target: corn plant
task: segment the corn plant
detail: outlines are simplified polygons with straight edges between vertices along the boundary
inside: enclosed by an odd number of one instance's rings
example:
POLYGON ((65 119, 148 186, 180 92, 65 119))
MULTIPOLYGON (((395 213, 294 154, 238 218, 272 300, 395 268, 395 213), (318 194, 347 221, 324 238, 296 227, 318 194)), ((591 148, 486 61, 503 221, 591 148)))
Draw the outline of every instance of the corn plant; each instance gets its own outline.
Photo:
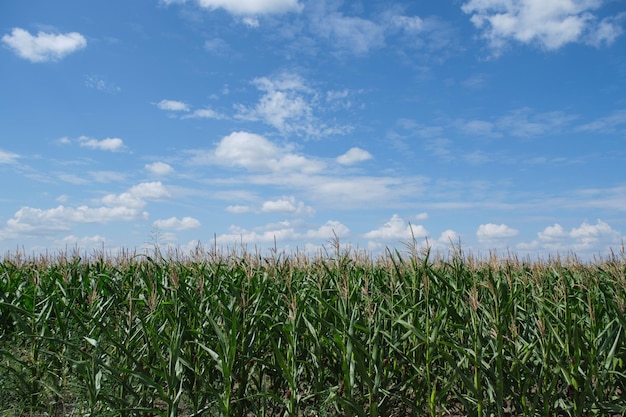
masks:
POLYGON ((275 248, 266 255, 243 248, 205 251, 201 246, 192 254, 155 249, 144 253, 122 251, 119 255, 67 253, 29 258, 19 253, 0 259, 0 415, 195 416, 458 416, 617 416, 626 414, 626 256, 622 253, 584 263, 574 257, 532 261, 492 254, 485 258, 464 254, 458 246, 446 255, 421 249, 414 240, 403 250, 390 250, 377 259, 332 242, 330 251, 312 255, 279 253, 275 248))

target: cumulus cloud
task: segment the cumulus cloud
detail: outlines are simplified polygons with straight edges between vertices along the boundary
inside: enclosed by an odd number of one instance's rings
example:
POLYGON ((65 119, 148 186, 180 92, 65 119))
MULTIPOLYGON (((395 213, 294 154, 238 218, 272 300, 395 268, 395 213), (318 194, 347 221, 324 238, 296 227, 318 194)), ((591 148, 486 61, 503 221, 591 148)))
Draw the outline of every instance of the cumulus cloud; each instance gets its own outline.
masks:
POLYGON ((407 224, 404 219, 401 218, 395 213, 390 220, 380 227, 364 234, 363 236, 368 239, 395 240, 411 240, 413 237, 418 238, 428 237, 428 231, 421 225, 417 225, 407 224))
POLYGON ((362 149, 357 147, 353 147, 345 153, 337 158, 337 162, 343 165, 351 165, 368 160, 374 157, 368 152, 362 149))
POLYGON ((147 164, 143 167, 151 173, 155 175, 162 176, 170 174, 174 172, 174 170, 169 164, 162 162, 153 162, 155 163, 147 164))
POLYGON ((167 219, 161 219, 157 220, 153 223, 153 227, 161 229, 169 229, 178 231, 192 229, 201 227, 200 221, 194 218, 186 216, 179 220, 177 217, 171 217, 167 219))
POLYGON ((277 200, 273 200, 267 201, 262 204, 261 211, 264 212, 277 212, 284 213, 307 216, 312 216, 315 214, 315 210, 311 207, 306 205, 301 201, 296 201, 295 197, 289 196, 291 197, 283 197, 277 200))
POLYGON ((11 34, 2 36, 2 42, 15 52, 19 56, 30 61, 35 63, 51 61, 57 61, 69 54, 87 46, 87 42, 84 36, 77 32, 73 32, 62 34, 57 34, 42 32, 38 32, 36 36, 31 35, 28 31, 20 28, 13 28, 11 34))
POLYGON ((189 106, 185 103, 181 101, 164 99, 157 103, 156 104, 157 107, 162 110, 173 111, 177 112, 182 111, 186 112, 189 111, 189 106))
POLYGON ((311 229, 306 232, 306 237, 308 238, 320 240, 326 240, 331 239, 335 237, 341 238, 346 237, 350 235, 350 231, 348 227, 338 221, 328 221, 327 223, 321 226, 317 229, 311 229))
POLYGON ((101 202, 108 206, 116 207, 117 206, 137 208, 141 208, 146 204, 146 200, 161 200, 169 198, 170 194, 166 187, 159 181, 154 182, 145 182, 132 187, 127 191, 120 194, 108 194, 101 199, 101 202))
POLYGON ((463 12, 471 15, 470 21, 479 29, 497 56, 511 40, 526 44, 537 44, 548 50, 555 50, 569 43, 580 42, 596 45, 612 43, 623 31, 619 23, 623 16, 610 17, 601 20, 592 12, 600 8, 603 2, 599 0, 553 0, 549 1, 531 0, 468 0, 461 6, 463 12))
POLYGON ((296 172, 311 173, 320 171, 323 167, 322 163, 291 152, 290 147, 280 147, 262 136, 255 134, 241 131, 232 133, 221 140, 214 151, 214 162, 234 166, 242 167, 252 171, 281 172, 296 172))
POLYGON ((584 221, 579 227, 573 227, 569 231, 564 228, 558 223, 547 227, 542 231, 537 233, 537 239, 530 242, 521 243, 517 245, 517 249, 522 251, 550 253, 563 253, 572 252, 582 255, 608 251, 611 247, 616 248, 620 246, 624 238, 619 231, 615 230, 607 223, 599 219, 593 224, 584 221))
POLYGON ((95 139, 84 136, 78 137, 78 141, 81 147, 86 147, 92 149, 110 151, 115 152, 123 150, 124 148, 123 140, 119 138, 107 138, 100 140, 95 139))
POLYGON ((160 182, 153 182, 149 183, 141 183, 120 194, 108 194, 99 201, 100 206, 92 207, 85 205, 70 207, 63 205, 48 209, 44 209, 29 207, 21 207, 6 223, 6 227, 0 231, 0 237, 11 238, 26 236, 37 236, 46 235, 54 232, 71 230, 74 224, 81 223, 105 223, 117 221, 133 221, 148 218, 148 213, 143 209, 148 200, 156 200, 169 198, 170 194, 160 182))
POLYGON ((415 220, 422 221, 428 219, 429 216, 428 213, 424 212, 422 213, 420 213, 414 216, 415 220))
POLYGON ((488 242, 496 240, 509 238, 517 236, 519 233, 519 231, 504 224, 497 224, 489 223, 487 224, 481 224, 478 228, 476 234, 479 242, 488 242))
POLYGON ((57 231, 70 230, 73 223, 106 223, 112 221, 130 221, 147 217, 147 213, 142 211, 137 207, 115 206, 117 207, 90 207, 86 206, 72 207, 67 207, 60 204, 57 208, 43 209, 28 207, 22 207, 14 214, 13 218, 9 219, 6 224, 6 229, 1 233, 6 236, 31 236, 44 235, 50 232, 57 231))
MULTIPOLYGON (((415 196, 422 195, 428 178, 416 176, 409 178, 389 176, 355 175, 343 175, 339 172, 331 172, 326 162, 310 156, 296 153, 293 146, 288 143, 277 143, 257 134, 242 131, 234 132, 220 140, 213 149, 187 150, 189 164, 197 165, 221 165, 235 169, 243 168, 240 173, 234 172, 224 181, 233 184, 243 184, 261 187, 270 186, 291 190, 321 205, 337 209, 362 208, 365 203, 369 207, 389 207, 409 194, 415 196)), ((255 201, 256 197, 248 198, 249 201, 255 201)), ((340 171, 340 167, 334 167, 340 171)))

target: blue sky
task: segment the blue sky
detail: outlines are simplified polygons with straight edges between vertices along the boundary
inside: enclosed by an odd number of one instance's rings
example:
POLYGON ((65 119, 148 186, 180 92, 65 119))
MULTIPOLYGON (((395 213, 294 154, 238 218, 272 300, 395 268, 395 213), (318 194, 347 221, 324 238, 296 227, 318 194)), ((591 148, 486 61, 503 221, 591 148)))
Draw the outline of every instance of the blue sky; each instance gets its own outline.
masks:
POLYGON ((41 251, 140 248, 158 243, 187 250, 198 244, 271 248, 316 252, 336 235, 341 243, 376 254, 415 239, 445 253, 452 241, 475 253, 510 251, 534 257, 574 252, 583 258, 619 250, 626 233, 626 2, 622 0, 466 0, 437 1, 229 0, 62 1, 20 0, 0 5, 0 252, 41 251))

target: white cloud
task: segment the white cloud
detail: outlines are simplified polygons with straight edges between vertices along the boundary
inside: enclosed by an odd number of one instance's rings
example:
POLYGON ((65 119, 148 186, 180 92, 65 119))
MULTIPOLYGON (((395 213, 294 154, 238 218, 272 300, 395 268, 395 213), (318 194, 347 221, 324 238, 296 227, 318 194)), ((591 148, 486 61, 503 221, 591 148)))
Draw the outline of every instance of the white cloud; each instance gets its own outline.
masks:
POLYGON ((537 239, 517 245, 517 250, 541 253, 559 253, 564 254, 572 252, 582 256, 589 255, 600 252, 605 253, 611 248, 619 248, 624 238, 619 231, 614 230, 608 223, 598 219, 595 225, 584 221, 579 227, 573 227, 570 231, 566 231, 560 224, 546 227, 543 231, 537 233, 537 239))
POLYGON ((170 174, 174 172, 174 170, 169 164, 162 162, 153 162, 155 163, 147 164, 143 167, 154 175, 162 176, 170 174))
POLYGON ((350 235, 350 230, 340 222, 330 220, 318 228, 308 229, 298 231, 298 225, 285 221, 274 224, 267 225, 256 230, 249 230, 235 226, 230 226, 228 233, 217 236, 216 240, 218 245, 238 245, 242 243, 245 245, 269 244, 273 245, 275 241, 279 244, 284 245, 285 243, 305 240, 305 247, 313 247, 312 242, 306 242, 307 238, 314 241, 333 239, 335 235, 338 237, 346 237, 350 235))
POLYGON ((246 213, 251 211, 251 209, 249 206, 237 205, 226 206, 226 211, 236 214, 241 214, 246 213))
POLYGON ((307 206, 301 201, 296 201, 295 197, 289 196, 291 197, 283 197, 280 199, 267 201, 262 204, 261 211, 264 212, 277 212, 293 214, 298 215, 308 216, 312 216, 315 214, 315 210, 311 207, 307 206))
POLYGON ((610 133, 615 132, 618 128, 622 126, 626 126, 626 109, 621 109, 611 113, 610 115, 596 119, 595 121, 590 122, 578 127, 578 130, 596 132, 610 133))
POLYGON ((368 152, 362 149, 357 147, 353 147, 345 153, 337 158, 337 162, 343 165, 350 165, 355 164, 359 162, 365 161, 373 158, 373 156, 368 152))
POLYGON ((99 235, 79 237, 73 235, 69 235, 62 238, 58 243, 66 246, 70 245, 75 246, 79 248, 95 248, 96 246, 104 244, 106 240, 105 238, 99 235))
POLYGON ((350 125, 329 125, 323 122, 317 117, 316 112, 332 111, 338 107, 351 105, 344 97, 339 97, 333 94, 325 100, 327 106, 323 107, 321 98, 323 94, 308 86, 304 79, 295 73, 284 72, 272 77, 263 77, 255 78, 252 82, 262 94, 257 104, 253 106, 237 105, 238 114, 234 117, 250 121, 260 121, 272 126, 285 135, 295 134, 310 137, 344 134, 352 130, 350 125))
POLYGON ((78 137, 78 141, 81 147, 86 147, 91 149, 111 151, 115 152, 124 149, 124 145, 122 139, 118 138, 107 138, 100 140, 95 139, 84 136, 78 137))
POLYGON ((554 241, 560 239, 567 237, 568 235, 560 224, 556 224, 553 226, 549 226, 544 229, 544 231, 538 233, 539 240, 546 242, 554 241))
POLYGON ((161 110, 174 111, 182 111, 186 112, 189 111, 189 106, 185 103, 181 101, 163 99, 155 105, 161 110))
POLYGON ((459 243, 460 236, 457 232, 451 229, 448 229, 441 233, 441 234, 437 241, 440 245, 448 245, 453 244, 455 245, 459 243))
POLYGON ((258 28, 260 25, 258 18, 254 17, 247 16, 243 18, 242 21, 246 26, 254 28, 258 28))
POLYGON ((132 187, 127 191, 120 194, 108 194, 100 200, 107 206, 120 206, 137 208, 141 208, 146 204, 146 200, 160 200, 169 198, 170 194, 165 186, 159 181, 151 182, 141 183, 132 187))
POLYGON ((481 224, 476 232, 479 242, 487 242, 500 239, 504 239, 513 237, 518 235, 519 231, 504 224, 498 224, 500 225, 490 223, 486 224, 481 224))
POLYGON ((520 137, 531 137, 557 131, 566 126, 576 119, 576 116, 567 114, 560 111, 556 111, 541 113, 537 113, 527 107, 510 111, 507 115, 500 117, 497 121, 498 129, 504 134, 511 134, 520 137))
POLYGON ((591 12, 603 6, 602 0, 469 0, 462 5, 462 10, 466 13, 472 15, 470 19, 475 26, 482 31, 482 35, 488 42, 497 56, 511 40, 526 44, 537 44, 548 50, 553 50, 573 42, 583 42, 596 45, 603 43, 609 44, 623 32, 617 22, 621 17, 603 19, 599 23, 597 17, 591 12))
POLYGON ((189 114, 182 116, 181 119, 187 119, 191 118, 200 119, 217 119, 217 120, 226 118, 225 116, 211 109, 206 108, 204 109, 198 109, 189 114))
POLYGON ((85 80, 85 86, 107 93, 114 94, 120 92, 121 88, 113 83, 107 81, 101 78, 94 75, 88 75, 85 80))
POLYGON ((471 120, 467 121, 458 121, 457 124, 460 130, 468 134, 485 138, 499 137, 503 135, 498 132, 494 132, 496 127, 494 123, 488 121, 480 120, 471 120))
MULTIPOLYGON (((560 111, 555 111, 539 113, 528 107, 524 107, 512 110, 490 121, 476 119, 467 121, 462 119, 455 121, 454 125, 462 132, 467 134, 485 138, 497 138, 505 136, 514 136, 520 138, 531 138, 555 132, 558 132, 569 126, 573 121, 577 119, 577 116, 560 111)), ((619 114, 616 114, 616 119, 619 123, 619 114)))
POLYGON ((313 22, 313 29, 317 35, 325 38, 329 41, 333 48, 359 55, 364 54, 373 49, 379 48, 385 45, 384 27, 372 21, 358 17, 352 16, 345 16, 339 12, 321 13, 313 22))
POLYGON ((213 38, 205 41, 204 48, 208 51, 215 53, 224 53, 228 52, 230 48, 227 42, 220 38, 213 38))
POLYGON ((311 239, 324 240, 333 239, 336 235, 336 237, 341 238, 346 237, 350 235, 350 231, 348 227, 337 221, 329 221, 317 229, 313 229, 306 232, 306 237, 311 239))
POLYGON ((608 17, 601 20, 597 25, 594 31, 591 32, 585 40, 586 43, 593 46, 598 47, 604 44, 609 45, 613 43, 617 38, 623 34, 622 22, 626 17, 626 13, 621 13, 614 17, 608 17))
POLYGON ((424 30, 424 20, 418 16, 408 16, 396 15, 391 18, 391 24, 406 31, 417 32, 424 30))
POLYGON ((212 10, 221 8, 235 15, 249 15, 262 14, 283 13, 292 11, 297 12, 301 11, 303 7, 297 0, 197 0, 198 4, 202 7, 212 10))
POLYGON ((416 215, 414 217, 415 220, 422 221, 428 219, 429 216, 428 213, 424 212, 416 215))
POLYGON ((6 227, 0 231, 0 236, 6 237, 38 236, 45 235, 51 232, 71 230, 74 223, 105 223, 117 221, 134 221, 148 218, 148 213, 142 210, 146 204, 146 200, 157 200, 169 197, 169 191, 159 182, 152 182, 139 184, 120 194, 108 194, 99 201, 102 206, 92 207, 85 205, 74 207, 69 207, 62 205, 48 209, 42 209, 30 207, 21 207, 6 223, 6 227))
POLYGON ((161 229, 170 229, 178 231, 192 229, 197 228, 201 226, 200 221, 194 218, 186 216, 181 219, 176 218, 178 217, 173 217, 166 219, 161 219, 157 220, 153 223, 153 227, 161 229))
POLYGON ((0 149, 0 164, 13 164, 17 162, 17 161, 20 157, 21 156, 15 153, 4 151, 0 149))
POLYGON ((237 245, 241 243, 247 245, 251 245, 267 243, 272 243, 276 240, 278 242, 290 242, 295 240, 300 236, 288 223, 282 227, 278 227, 259 232, 251 231, 234 226, 229 227, 230 233, 219 235, 215 238, 218 245, 223 245, 227 246, 232 245, 237 245))
POLYGON ((242 167, 252 171, 281 172, 298 172, 311 173, 320 171, 324 165, 320 162, 292 153, 288 146, 281 148, 262 136, 246 132, 234 132, 220 140, 214 152, 214 162, 234 166, 242 167))
POLYGON ((103 183, 114 182, 121 182, 125 180, 126 174, 122 172, 116 171, 89 171, 89 175, 97 182, 103 183))
POLYGON ((23 207, 18 210, 11 219, 7 220, 7 229, 4 231, 9 233, 13 232, 17 237, 23 234, 29 236, 43 234, 51 231, 70 230, 73 223, 107 223, 113 221, 131 221, 147 217, 147 213, 139 210, 138 207, 119 206, 111 207, 90 207, 86 206, 70 207, 59 205, 58 207, 49 209, 41 209, 29 207, 23 207))
POLYGON ((240 112, 238 117, 248 120, 261 120, 282 132, 298 130, 311 123, 312 115, 312 109, 305 94, 312 94, 311 90, 306 87, 302 78, 295 74, 283 73, 273 78, 263 77, 254 79, 253 83, 263 94, 256 106, 248 109, 244 106, 239 106, 240 112))
POLYGON ((35 63, 51 61, 57 61, 69 54, 87 46, 87 42, 84 36, 76 32, 72 32, 64 34, 56 34, 40 32, 35 36, 31 35, 28 31, 20 28, 13 28, 11 35, 5 35, 1 38, 4 43, 21 57, 35 63))
POLYGON ((421 225, 416 225, 408 224, 396 214, 394 214, 391 219, 382 226, 376 229, 366 233, 363 236, 368 239, 395 240, 403 240, 410 241, 414 236, 416 239, 428 236, 427 230, 421 225))

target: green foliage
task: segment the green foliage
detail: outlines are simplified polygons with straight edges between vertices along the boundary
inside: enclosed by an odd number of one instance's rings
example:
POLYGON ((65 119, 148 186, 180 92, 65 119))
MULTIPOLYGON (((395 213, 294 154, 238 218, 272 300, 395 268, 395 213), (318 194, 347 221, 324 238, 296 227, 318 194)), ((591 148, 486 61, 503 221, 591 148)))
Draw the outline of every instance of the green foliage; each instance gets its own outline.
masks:
POLYGON ((396 251, 374 261, 361 253, 341 251, 337 242, 333 253, 312 258, 274 253, 269 258, 243 251, 224 254, 199 250, 189 258, 176 253, 123 254, 118 257, 67 255, 29 259, 16 255, 0 261, 0 415, 197 416, 432 416, 455 415, 486 416, 613 416, 626 414, 626 315, 626 258, 617 256, 587 264, 574 260, 526 261, 465 256, 457 249, 445 259, 409 245, 407 253, 396 251))

